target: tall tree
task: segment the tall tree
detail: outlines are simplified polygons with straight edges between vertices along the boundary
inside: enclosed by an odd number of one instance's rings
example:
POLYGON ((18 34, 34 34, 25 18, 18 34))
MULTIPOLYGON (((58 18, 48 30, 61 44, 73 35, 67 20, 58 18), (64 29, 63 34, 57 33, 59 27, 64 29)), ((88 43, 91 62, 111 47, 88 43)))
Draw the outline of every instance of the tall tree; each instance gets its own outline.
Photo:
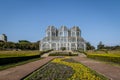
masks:
POLYGON ((101 40, 97 46, 97 49, 104 49, 104 45, 101 40))
POLYGON ((95 49, 94 45, 93 47, 88 41, 86 44, 86 48, 87 50, 91 50, 95 49))

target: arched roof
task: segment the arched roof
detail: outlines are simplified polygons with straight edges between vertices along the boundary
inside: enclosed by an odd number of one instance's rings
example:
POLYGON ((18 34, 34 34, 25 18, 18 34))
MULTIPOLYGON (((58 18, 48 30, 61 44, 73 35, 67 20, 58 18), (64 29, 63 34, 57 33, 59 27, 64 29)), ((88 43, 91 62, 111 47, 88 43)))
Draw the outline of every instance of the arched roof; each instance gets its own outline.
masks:
POLYGON ((74 26, 69 30, 74 31, 81 31, 79 27, 78 26, 74 26))
POLYGON ((60 31, 64 31, 62 30, 67 31, 68 31, 67 27, 65 26, 61 26, 59 30, 60 31))
POLYGON ((49 27, 45 30, 47 31, 51 31, 49 30, 54 31, 57 29, 53 26, 48 26, 49 27))

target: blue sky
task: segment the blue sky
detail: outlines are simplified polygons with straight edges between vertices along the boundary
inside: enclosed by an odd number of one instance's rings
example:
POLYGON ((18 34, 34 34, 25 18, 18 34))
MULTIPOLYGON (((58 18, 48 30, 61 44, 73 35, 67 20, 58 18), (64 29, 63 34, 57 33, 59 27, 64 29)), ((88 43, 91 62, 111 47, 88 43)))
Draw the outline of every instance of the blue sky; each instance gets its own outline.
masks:
POLYGON ((106 45, 120 45, 120 0, 0 0, 0 34, 5 33, 8 37, 8 41, 11 41, 16 42, 19 40, 28 40, 32 42, 35 42, 42 39, 45 35, 45 28, 46 30, 47 26, 52 25, 56 26, 58 28, 63 25, 68 26, 66 27, 70 28, 73 26, 79 26, 82 32, 82 36, 85 40, 89 42, 93 45, 95 46, 101 41, 106 45))

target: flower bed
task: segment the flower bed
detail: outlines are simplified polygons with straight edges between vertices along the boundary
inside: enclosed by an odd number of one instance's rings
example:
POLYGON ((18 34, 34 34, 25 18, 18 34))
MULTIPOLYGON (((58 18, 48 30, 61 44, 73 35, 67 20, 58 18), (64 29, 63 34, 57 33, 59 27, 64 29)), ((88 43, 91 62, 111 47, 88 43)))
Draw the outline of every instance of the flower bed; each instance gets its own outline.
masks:
POLYGON ((67 79, 70 80, 109 80, 103 76, 99 74, 94 71, 93 71, 85 66, 79 63, 73 62, 73 59, 72 62, 69 60, 65 61, 67 60, 63 61, 65 60, 61 58, 56 58, 58 59, 54 59, 52 62, 66 65, 72 67, 73 70, 75 71, 73 75, 71 75, 73 76, 67 79))
POLYGON ((67 80, 67 78, 71 77, 74 72, 72 68, 62 64, 60 64, 49 62, 51 63, 49 63, 35 72, 23 80, 67 80))
POLYGON ((57 58, 53 60, 49 63, 38 70, 23 80, 110 80, 108 79, 92 70, 81 64, 77 62, 76 62, 73 60, 67 57, 65 58, 57 58))
POLYGON ((55 53, 50 53, 49 56, 78 56, 78 54, 74 54, 70 52, 53 52, 55 53))

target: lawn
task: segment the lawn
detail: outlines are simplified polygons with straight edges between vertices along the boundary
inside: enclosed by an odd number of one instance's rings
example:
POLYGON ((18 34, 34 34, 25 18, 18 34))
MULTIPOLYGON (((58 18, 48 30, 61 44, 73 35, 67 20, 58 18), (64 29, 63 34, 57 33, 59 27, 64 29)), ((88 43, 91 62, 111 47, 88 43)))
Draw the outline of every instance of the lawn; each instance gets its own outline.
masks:
POLYGON ((91 51, 87 52, 87 57, 90 58, 103 61, 111 62, 115 63, 120 64, 120 51, 108 51, 107 53, 103 51, 91 51))
POLYGON ((28 56, 39 55, 41 53, 38 51, 0 51, 0 58, 4 58, 13 57, 17 57, 28 56))
POLYGON ((12 67, 24 64, 30 62, 35 61, 40 59, 40 52, 38 51, 0 51, 0 70, 2 70, 12 67))

